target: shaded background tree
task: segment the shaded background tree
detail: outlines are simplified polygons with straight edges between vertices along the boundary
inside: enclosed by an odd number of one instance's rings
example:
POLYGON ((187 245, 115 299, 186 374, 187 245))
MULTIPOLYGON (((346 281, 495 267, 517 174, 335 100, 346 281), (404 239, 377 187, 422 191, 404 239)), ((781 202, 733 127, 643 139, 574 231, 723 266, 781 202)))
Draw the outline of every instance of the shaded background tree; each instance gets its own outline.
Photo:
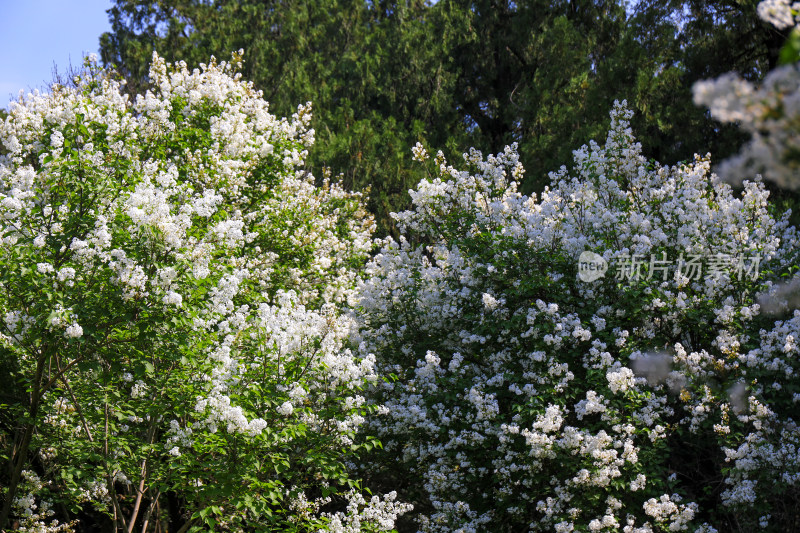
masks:
POLYGON ((109 14, 113 30, 101 37, 102 61, 118 66, 134 91, 146 81, 146 67, 154 49, 170 60, 184 59, 191 67, 212 54, 222 57, 239 48, 245 49, 244 75, 252 79, 278 114, 288 114, 298 102, 313 101, 318 144, 307 162, 316 171, 325 166, 343 177, 345 187, 371 188, 370 208, 377 216, 380 234, 396 231, 388 212, 407 207, 407 190, 424 177, 412 164, 410 149, 418 140, 453 157, 470 146, 494 153, 516 141, 527 172, 523 185, 524 192, 539 191, 548 181, 546 174, 570 159, 571 150, 607 129, 607 112, 615 98, 627 98, 637 114, 632 125, 643 141, 645 154, 668 164, 692 159, 694 152, 711 152, 716 161, 735 152, 746 138, 734 127, 719 125, 691 102, 692 83, 733 70, 757 81, 774 65, 785 36, 756 17, 756 0, 641 0, 629 6, 622 0, 545 1, 444 0, 431 4, 422 0, 212 0, 117 0, 109 14))
POLYGON ((785 36, 758 18, 756 11, 757 1, 725 0, 712 1, 696 0, 659 1, 640 0, 629 18, 621 51, 608 66, 608 82, 634 103, 637 113, 633 126, 641 138, 645 151, 650 157, 669 162, 691 159, 695 151, 708 150, 717 161, 737 151, 746 138, 734 126, 723 126, 711 119, 707 111, 694 105, 690 89, 695 82, 733 71, 752 81, 758 81, 776 65, 785 36))
POLYGON ((290 113, 298 102, 313 101, 317 143, 309 164, 315 168, 328 167, 336 174, 342 174, 345 187, 362 188, 372 184, 371 210, 385 214, 378 220, 384 233, 392 227, 386 213, 400 204, 408 189, 423 177, 410 163, 410 146, 420 139, 445 146, 464 146, 467 141, 451 96, 454 76, 449 72, 440 37, 430 30, 427 7, 423 1, 366 3, 362 0, 271 1, 225 0, 211 3, 189 0, 141 2, 121 0, 109 12, 113 31, 101 37, 101 53, 104 63, 118 65, 134 91, 146 80, 146 67, 154 49, 170 60, 184 59, 191 67, 212 53, 220 57, 242 47, 245 51, 244 76, 255 81, 276 113, 290 113))

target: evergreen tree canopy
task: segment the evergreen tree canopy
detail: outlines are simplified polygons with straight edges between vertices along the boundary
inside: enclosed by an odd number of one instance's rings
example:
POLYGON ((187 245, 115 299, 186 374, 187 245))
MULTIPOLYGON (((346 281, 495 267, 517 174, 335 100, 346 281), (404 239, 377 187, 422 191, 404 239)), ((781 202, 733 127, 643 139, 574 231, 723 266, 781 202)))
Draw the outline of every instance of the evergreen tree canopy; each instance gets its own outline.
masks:
POLYGON ((734 152, 746 138, 732 126, 722 126, 691 102, 691 86, 696 81, 733 70, 755 81, 774 65, 785 36, 757 18, 754 0, 670 1, 641 0, 630 6, 620 0, 544 1, 444 0, 431 4, 422 0, 376 1, 352 0, 117 0, 109 13, 113 30, 100 38, 103 63, 117 65, 133 93, 146 82, 146 68, 154 50, 169 60, 184 60, 192 68, 211 55, 224 58, 232 50, 245 49, 244 76, 254 81, 277 114, 290 114, 298 101, 313 101, 317 144, 307 162, 314 171, 328 166, 335 175, 342 174, 345 187, 371 188, 370 209, 376 214, 380 233, 397 232, 388 213, 407 207, 407 190, 425 176, 412 164, 410 148, 418 141, 441 148, 451 158, 470 146, 495 153, 515 141, 527 173, 521 188, 527 192, 542 189, 548 174, 570 158, 571 149, 597 136, 608 127, 606 113, 615 98, 627 98, 637 115, 632 125, 643 140, 644 154, 668 163, 692 159, 694 151, 710 152, 720 160, 734 152))

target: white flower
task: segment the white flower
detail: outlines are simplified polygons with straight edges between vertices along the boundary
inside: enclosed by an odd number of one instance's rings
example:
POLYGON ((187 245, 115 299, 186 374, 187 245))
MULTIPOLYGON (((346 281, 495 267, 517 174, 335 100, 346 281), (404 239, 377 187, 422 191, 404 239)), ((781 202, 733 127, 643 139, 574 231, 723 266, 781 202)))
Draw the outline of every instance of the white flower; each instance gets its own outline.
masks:
POLYGON ((139 398, 144 396, 147 390, 147 386, 145 382, 141 380, 137 380, 131 389, 131 398, 139 398))
POLYGON ((774 25, 779 29, 784 29, 789 27, 795 25, 795 17, 791 9, 797 10, 796 3, 792 4, 790 0, 764 0, 758 4, 757 10, 758 14, 761 19, 774 25))
POLYGON ((412 149, 413 159, 420 162, 424 161, 430 157, 427 152, 421 143, 417 142, 415 146, 412 149))
POLYGON ((634 386, 634 372, 629 368, 623 367, 615 371, 611 370, 607 372, 606 377, 610 388, 612 392, 617 393, 624 392, 634 386))
POLYGON ((179 293, 173 291, 169 291, 162 299, 162 302, 166 305, 174 305, 181 308, 183 299, 179 293))
POLYGON ((50 137, 50 143, 52 147, 57 149, 62 147, 64 139, 63 135, 60 131, 56 130, 50 137))
POLYGON ((637 491, 645 488, 646 484, 646 476, 643 474, 638 474, 635 480, 631 481, 630 486, 630 491, 637 491))
POLYGON ((74 323, 66 328, 65 333, 66 338, 80 338, 83 334, 83 329, 78 323, 74 323))
POLYGON ((292 404, 288 401, 286 401, 276 408, 276 411, 282 415, 287 416, 291 415, 292 414, 294 409, 292 404))
POLYGON ((72 280, 74 279, 76 272, 74 268, 70 267, 64 267, 59 270, 57 275, 58 281, 62 282, 66 282, 67 286, 72 286, 74 282, 72 280))

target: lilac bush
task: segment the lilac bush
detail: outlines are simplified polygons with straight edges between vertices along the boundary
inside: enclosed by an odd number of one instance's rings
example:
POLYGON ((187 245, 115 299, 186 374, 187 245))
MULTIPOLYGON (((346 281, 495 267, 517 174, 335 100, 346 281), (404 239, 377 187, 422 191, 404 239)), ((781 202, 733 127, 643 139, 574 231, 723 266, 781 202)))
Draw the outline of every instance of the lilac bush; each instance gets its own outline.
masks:
POLYGON ((130 100, 112 75, 89 60, 74 88, 54 86, 50 94, 31 94, 14 104, 0 128, 0 140, 8 152, 0 157, 0 351, 5 382, 15 382, 0 438, 4 456, 11 466, 3 484, 0 530, 16 523, 21 531, 69 531, 80 516, 110 531, 149 531, 169 515, 170 531, 387 531, 407 507, 390 495, 366 501, 344 463, 372 441, 356 444, 353 439, 368 412, 360 390, 376 378, 373 358, 353 353, 345 343, 354 320, 342 310, 355 301, 358 270, 372 248, 373 220, 365 213, 361 197, 325 180, 320 188, 303 166, 314 132, 309 128, 310 108, 302 105, 289 120, 272 116, 261 94, 235 72, 241 53, 230 63, 214 61, 193 71, 155 56, 150 73, 152 89, 130 100))

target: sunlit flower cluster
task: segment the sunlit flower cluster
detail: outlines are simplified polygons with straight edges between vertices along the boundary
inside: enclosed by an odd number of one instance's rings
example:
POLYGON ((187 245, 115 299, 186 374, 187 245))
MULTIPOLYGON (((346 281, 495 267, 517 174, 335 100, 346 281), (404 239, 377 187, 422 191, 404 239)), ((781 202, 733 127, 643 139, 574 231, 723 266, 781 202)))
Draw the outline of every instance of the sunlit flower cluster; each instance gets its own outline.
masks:
MULTIPOLYGON (((348 480, 343 464, 367 411, 360 390, 375 379, 374 357, 349 350, 345 342, 354 322, 342 309, 355 301, 358 270, 372 248, 373 222, 363 209, 362 198, 325 179, 319 186, 303 165, 314 136, 309 105, 304 105, 288 120, 271 115, 261 93, 234 72, 241 53, 230 63, 213 61, 190 72, 184 63, 170 65, 156 55, 150 71, 151 90, 129 99, 113 76, 89 60, 73 88, 54 86, 50 94, 29 94, 13 105, 0 128, 0 139, 7 152, 0 157, 0 337, 5 352, 13 354, 34 393, 32 424, 48 428, 31 432, 30 456, 40 449, 53 491, 68 507, 87 501, 122 526, 150 515, 164 487, 178 490, 189 514, 226 505, 225 527, 240 527, 244 520, 262 520, 270 508, 280 517, 282 485, 306 486, 312 498, 323 498, 317 479, 348 480)), ((385 529, 408 507, 390 499, 353 512, 385 529)), ((337 513, 309 518, 314 525, 349 524, 357 518, 337 513)), ((27 466, 28 449, 11 458, 27 466)), ((17 480, 18 510, 27 502, 17 480)), ((334 525, 334 530, 355 530, 352 526, 334 525)))
POLYGON ((799 22, 800 10, 800 3, 789 0, 763 0, 758 5, 757 10, 759 17, 780 29, 785 29, 794 26, 799 22))

